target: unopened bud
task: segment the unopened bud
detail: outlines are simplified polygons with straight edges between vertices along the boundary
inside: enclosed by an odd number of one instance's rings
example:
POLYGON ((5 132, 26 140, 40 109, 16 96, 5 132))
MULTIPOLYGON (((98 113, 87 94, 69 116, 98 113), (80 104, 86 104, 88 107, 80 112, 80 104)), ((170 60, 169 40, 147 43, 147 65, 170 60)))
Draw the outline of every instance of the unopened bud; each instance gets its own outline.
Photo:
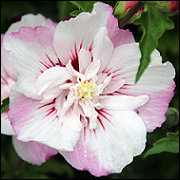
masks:
MULTIPOLYGON (((116 5, 115 6, 114 14, 118 19, 119 20, 120 20, 126 16, 127 16, 127 15, 134 7, 139 1, 118 1, 116 5)), ((132 23, 135 20, 139 18, 140 18, 142 10, 145 8, 143 7, 141 7, 136 14, 135 13, 133 17, 132 17, 128 23, 132 23)))
POLYGON ((178 11, 179 11, 179 1, 156 1, 157 7, 161 9, 163 11, 167 13, 174 13, 178 11))

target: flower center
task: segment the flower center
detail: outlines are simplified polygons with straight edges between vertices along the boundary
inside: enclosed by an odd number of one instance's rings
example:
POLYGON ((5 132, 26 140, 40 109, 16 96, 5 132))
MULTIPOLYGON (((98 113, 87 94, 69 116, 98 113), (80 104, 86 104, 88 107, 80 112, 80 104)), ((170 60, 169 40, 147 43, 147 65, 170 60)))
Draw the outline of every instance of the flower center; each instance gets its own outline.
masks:
POLYGON ((94 92, 98 91, 97 90, 97 85, 91 82, 85 81, 86 82, 81 82, 77 89, 77 93, 79 97, 80 96, 82 101, 87 100, 91 100, 93 97, 94 92))

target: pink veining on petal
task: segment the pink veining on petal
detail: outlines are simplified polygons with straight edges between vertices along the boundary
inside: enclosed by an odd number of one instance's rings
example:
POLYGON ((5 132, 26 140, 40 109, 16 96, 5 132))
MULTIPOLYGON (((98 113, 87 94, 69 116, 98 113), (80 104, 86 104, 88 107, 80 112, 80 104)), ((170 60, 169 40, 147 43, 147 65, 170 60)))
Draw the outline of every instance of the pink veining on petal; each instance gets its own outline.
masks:
POLYGON ((51 114, 56 114, 57 113, 57 109, 56 111, 55 107, 53 107, 49 109, 47 114, 44 116, 46 117, 50 115, 51 114))
MULTIPOLYGON (((97 140, 96 129, 93 129, 94 134, 97 140)), ((104 129, 105 131, 105 128, 104 129)))
POLYGON ((89 48, 90 53, 91 52, 93 48, 93 42, 94 44, 93 40, 89 48))
POLYGON ((40 61, 40 62, 44 67, 48 69, 52 67, 52 65, 51 65, 46 62, 44 62, 40 61))
POLYGON ((111 122, 109 118, 108 119, 106 115, 113 116, 109 113, 103 109, 100 110, 97 110, 98 113, 99 113, 99 115, 100 115, 105 118, 108 122, 110 122, 112 125, 114 125, 111 120, 111 122), (104 113, 104 114, 103 114, 104 113), (106 114, 106 115, 105 115, 106 114))
POLYGON ((115 73, 122 70, 124 68, 120 68, 115 70, 112 72, 115 73))
POLYGON ((115 74, 117 75, 113 75, 112 78, 118 77, 122 75, 123 74, 115 74))
MULTIPOLYGON (((75 70, 78 71, 79 71, 79 65, 78 54, 77 50, 76 43, 74 43, 74 54, 73 51, 71 51, 72 55, 71 60, 73 61, 71 63, 75 70)), ((82 45, 81 44, 81 46, 82 46, 82 45)))
POLYGON ((38 109, 40 109, 46 106, 51 105, 55 103, 55 100, 54 100, 51 102, 38 107, 38 109))
POLYGON ((104 131, 105 129, 105 128, 102 121, 98 115, 97 118, 101 125, 103 129, 104 131))
POLYGON ((54 63, 46 53, 46 56, 51 64, 53 65, 51 66, 56 66, 54 63))

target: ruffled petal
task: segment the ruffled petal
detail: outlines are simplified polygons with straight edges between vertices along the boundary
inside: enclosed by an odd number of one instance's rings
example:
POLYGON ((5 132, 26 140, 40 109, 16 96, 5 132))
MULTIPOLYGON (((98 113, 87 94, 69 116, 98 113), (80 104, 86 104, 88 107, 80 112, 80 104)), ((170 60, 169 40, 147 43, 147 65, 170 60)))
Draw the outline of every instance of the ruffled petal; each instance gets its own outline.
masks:
POLYGON ((86 69, 91 62, 91 56, 90 52, 82 48, 79 52, 78 54, 79 60, 79 72, 83 74, 84 74, 86 69))
POLYGON ((95 76, 97 73, 100 67, 100 62, 98 59, 97 61, 91 62, 87 68, 85 72, 86 80, 88 80, 95 76))
POLYGON ((13 85, 17 79, 17 74, 13 68, 11 62, 9 60, 9 52, 4 49, 3 45, 4 39, 4 35, 1 35, 1 101, 9 96, 10 90, 13 85))
POLYGON ((162 123, 166 120, 165 114, 168 108, 170 102, 174 94, 173 89, 174 91, 175 85, 175 84, 173 80, 175 73, 174 69, 171 63, 170 62, 166 62, 166 63, 158 65, 153 65, 151 64, 145 71, 143 75, 136 85, 125 85, 124 88, 120 89, 119 92, 123 94, 125 93, 131 95, 138 95, 147 94, 149 97, 149 101, 143 106, 136 109, 136 111, 143 120, 149 132, 153 131, 156 127, 161 127, 162 123))
MULTIPOLYGON (((53 67, 49 69, 48 69, 38 77, 35 84, 38 91, 38 95, 39 95, 43 94, 43 98, 47 100, 54 100, 52 99, 58 96, 61 92, 59 88, 59 86, 66 82, 68 80, 72 80, 72 79, 71 75, 70 75, 65 67, 61 67, 57 66, 58 67, 53 67), (55 94, 54 96, 51 94, 55 94), (58 93, 59 91, 59 94, 58 93)), ((45 101, 40 101, 43 102, 45 101)))
POLYGON ((39 101, 25 96, 23 94, 19 93, 13 89, 10 95, 10 105, 9 118, 11 122, 13 128, 17 135, 17 139, 26 142, 30 141, 34 141, 42 143, 55 149, 62 150, 72 150, 76 143, 80 135, 81 126, 75 122, 79 120, 77 116, 73 113, 68 113, 62 118, 57 117, 57 111, 54 106, 54 101, 47 103, 39 103, 39 101))
POLYGON ((101 72, 105 69, 109 62, 111 57, 112 57, 113 52, 113 48, 114 48, 112 43, 108 36, 108 33, 106 28, 104 27, 102 27, 98 32, 95 37, 94 40, 93 48, 92 52, 93 56, 93 61, 95 61, 100 60, 100 64, 101 64, 99 71, 99 73, 103 73, 101 72))
POLYGON ((21 27, 19 31, 20 32, 12 33, 10 36, 4 43, 5 49, 11 51, 10 58, 15 70, 16 70, 19 75, 18 78, 16 85, 16 89, 20 92, 24 93, 26 96, 38 99, 37 92, 34 85, 37 78, 42 72, 51 67, 55 66, 56 63, 58 63, 58 60, 53 49, 52 44, 55 26, 48 26, 44 27, 40 26, 42 27, 37 27, 33 28, 29 27, 21 27))
POLYGON ((133 35, 128 29, 126 30, 120 29, 118 25, 118 20, 112 15, 113 11, 113 9, 112 7, 102 3, 95 3, 94 8, 92 12, 93 13, 97 12, 96 11, 96 9, 100 12, 105 13, 103 12, 109 13, 108 19, 107 20, 106 27, 108 31, 109 35, 110 38, 113 43, 114 47, 116 47, 125 44, 134 43, 135 41, 133 35))
POLYGON ((145 147, 146 139, 146 129, 143 122, 136 113, 132 111, 128 112, 123 111, 119 112, 115 111, 110 111, 106 112, 101 112, 99 116, 99 127, 94 130, 90 130, 86 127, 82 132, 81 137, 78 141, 73 152, 61 151, 60 152, 71 165, 79 170, 87 170, 95 176, 107 175, 111 173, 120 173, 125 166, 132 162, 134 156, 140 155, 143 151, 145 147))
POLYGON ((117 96, 113 95, 115 96, 100 96, 99 101, 100 103, 104 109, 112 110, 127 111, 131 111, 139 107, 144 105, 149 99, 150 98, 146 95, 137 96, 133 96, 121 95, 117 96))
POLYGON ((123 79, 134 84, 137 71, 139 64, 139 62, 141 55, 138 43, 130 43, 132 44, 127 44, 119 46, 115 48, 114 49, 113 55, 111 59, 104 72, 105 73, 110 74, 114 75, 112 76, 113 80, 121 80, 123 79))
POLYGON ((48 160, 52 155, 56 155, 58 152, 58 151, 52 148, 40 143, 31 141, 27 142, 24 142, 17 140, 15 136, 13 136, 12 139, 13 144, 16 151, 19 156, 20 157, 25 161, 34 165, 40 165, 48 160))
POLYGON ((128 36, 130 36, 130 41, 127 42, 134 42, 134 40, 131 33, 123 30, 119 30, 117 33, 117 29, 119 29, 117 25, 117 21, 112 14, 113 10, 110 6, 101 2, 94 3, 94 7, 91 13, 85 12, 81 13, 75 18, 71 18, 70 20, 66 21, 62 21, 58 24, 56 28, 54 40, 54 44, 55 50, 59 58, 62 62, 62 63, 66 65, 70 59, 75 62, 71 64, 74 64, 75 69, 78 69, 78 59, 77 55, 81 48, 83 48, 89 51, 91 51, 93 46, 93 41, 96 34, 100 29, 100 28, 108 26, 108 32, 109 34, 112 29, 113 31, 114 32, 110 34, 110 38, 111 40, 112 38, 114 42, 115 35, 120 34, 124 34, 119 36, 120 37, 117 41, 121 41, 121 37, 121 36, 125 37, 129 39, 128 36), (113 19, 113 21, 111 24, 112 28, 107 24, 113 19))
POLYGON ((20 28, 20 27, 24 26, 28 27, 32 27, 33 28, 37 26, 45 26, 47 24, 52 24, 50 20, 46 20, 46 19, 43 15, 39 14, 35 15, 31 14, 26 14, 28 15, 23 15, 21 18, 21 20, 12 24, 11 25, 8 29, 5 34, 5 39, 13 32, 18 32, 20 28))
POLYGON ((138 43, 133 43, 129 44, 126 44, 115 48, 112 58, 105 71, 109 74, 113 73, 112 80, 120 80, 124 79, 125 81, 124 85, 118 90, 116 90, 114 94, 128 95, 132 96, 141 95, 149 95, 149 101, 143 106, 136 109, 136 111, 143 120, 149 132, 153 131, 156 127, 160 127, 165 120, 165 114, 167 110, 169 103, 173 96, 173 92, 175 85, 173 79, 175 75, 175 70, 170 62, 162 63, 162 59, 158 51, 156 50, 152 53, 151 57, 152 61, 141 77, 137 84, 135 84, 135 80, 136 74, 138 70, 140 56, 141 56, 138 43))

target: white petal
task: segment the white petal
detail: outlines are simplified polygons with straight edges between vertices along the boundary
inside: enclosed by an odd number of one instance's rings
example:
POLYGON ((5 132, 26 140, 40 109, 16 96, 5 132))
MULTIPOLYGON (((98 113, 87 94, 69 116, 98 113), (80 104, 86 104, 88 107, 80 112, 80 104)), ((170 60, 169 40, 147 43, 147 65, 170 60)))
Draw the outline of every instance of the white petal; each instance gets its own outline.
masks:
POLYGON ((102 27, 98 32, 95 37, 94 40, 93 48, 92 52, 93 56, 93 61, 95 61, 100 60, 100 64, 101 64, 99 71, 100 74, 104 69, 105 69, 109 62, 111 57, 112 57, 113 49, 114 48, 112 43, 109 38, 107 33, 107 29, 104 27, 102 27))
POLYGON ((120 96, 111 95, 113 96, 106 96, 104 95, 99 97, 99 101, 103 108, 110 110, 128 111, 131 111, 139 107, 144 105, 149 99, 150 98, 146 95, 136 96, 118 95, 120 96))
POLYGON ((91 48, 95 34, 99 31, 100 28, 106 26, 107 21, 110 15, 111 17, 112 15, 112 7, 110 11, 108 9, 111 7, 107 5, 102 3, 96 3, 94 6, 93 12, 91 13, 85 12, 81 13, 75 18, 71 18, 70 20, 66 21, 62 21, 57 25, 54 40, 54 46, 58 56, 64 64, 68 63, 69 59, 72 59, 72 55, 74 55, 79 52, 80 49, 83 48, 87 50, 91 48))
POLYGON ((86 80, 88 80, 92 78, 92 77, 96 75, 100 67, 100 61, 98 60, 95 61, 90 63, 85 72, 86 80))
POLYGON ((84 112, 84 114, 89 120, 89 129, 93 129, 97 128, 97 116, 98 114, 94 107, 89 101, 84 101, 86 102, 79 102, 79 103, 81 106, 84 112))
POLYGON ((90 52, 82 48, 78 54, 79 60, 79 72, 83 74, 84 74, 86 69, 91 62, 91 56, 90 52))
POLYGON ((102 94, 106 94, 113 93, 113 92, 118 90, 124 85, 125 81, 124 79, 118 80, 111 79, 111 80, 108 85, 104 88, 102 94))
POLYGON ((135 112, 126 112, 108 111, 109 116, 106 114, 107 117, 100 116, 101 121, 102 121, 104 128, 102 128, 100 122, 98 128, 94 131, 86 129, 82 132, 81 137, 78 142, 73 152, 61 151, 60 152, 71 165, 76 168, 80 170, 88 170, 92 175, 98 176, 107 175, 111 173, 120 173, 125 166, 132 162, 133 157, 141 154, 145 148, 146 138, 146 129, 143 122, 135 112), (109 119, 113 124, 106 120, 109 119))
POLYGON ((125 93, 131 95, 136 95, 147 94, 149 97, 149 101, 143 106, 138 108, 137 111, 139 115, 143 120, 149 132, 153 131, 156 127, 161 127, 162 123, 166 120, 165 114, 168 108, 170 100, 171 100, 174 94, 173 89, 174 91, 175 85, 175 84, 173 80, 175 73, 174 69, 171 63, 170 62, 166 62, 166 63, 159 65, 151 65, 147 68, 142 76, 136 85, 125 86, 118 91, 123 94, 125 93))
POLYGON ((4 39, 4 35, 1 35, 1 101, 9 96, 10 90, 14 83, 16 82, 17 78, 17 74, 15 70, 13 68, 12 64, 9 60, 9 53, 8 51, 4 49, 3 45, 4 39))
POLYGON ((12 124, 13 128, 17 135, 17 139, 26 142, 30 141, 34 141, 42 143, 55 149, 62 150, 72 150, 76 143, 79 137, 81 128, 79 124, 79 119, 74 113, 68 112, 66 114, 61 121, 57 115, 57 112, 54 105, 53 101, 46 104, 41 103, 37 100, 32 99, 25 96, 19 93, 12 89, 10 99, 10 105, 9 118, 12 124))
POLYGON ((116 47, 114 50, 113 55, 105 71, 106 72, 109 74, 113 73, 113 79, 116 80, 120 80, 124 79, 129 82, 134 83, 137 71, 138 68, 141 55, 138 43, 130 43, 132 44, 127 44, 120 46, 116 47))
POLYGON ((63 83, 68 80, 72 80, 72 79, 71 75, 70 75, 65 67, 53 67, 49 69, 48 69, 38 77, 38 78, 35 85, 36 85, 36 87, 39 91, 38 95, 39 94, 42 94, 48 87, 52 88, 63 83))
POLYGON ((31 97, 38 99, 36 87, 35 89, 34 85, 36 80, 39 75, 45 70, 56 65, 54 64, 59 61, 58 60, 54 51, 52 44, 54 33, 55 26, 48 26, 44 27, 40 26, 35 27, 37 28, 25 27, 21 27, 19 31, 15 33, 11 33, 10 37, 4 42, 4 48, 12 52, 10 54, 10 59, 12 63, 15 70, 17 71, 18 75, 18 79, 16 85, 17 90, 20 92, 24 93, 26 96, 31 97))

